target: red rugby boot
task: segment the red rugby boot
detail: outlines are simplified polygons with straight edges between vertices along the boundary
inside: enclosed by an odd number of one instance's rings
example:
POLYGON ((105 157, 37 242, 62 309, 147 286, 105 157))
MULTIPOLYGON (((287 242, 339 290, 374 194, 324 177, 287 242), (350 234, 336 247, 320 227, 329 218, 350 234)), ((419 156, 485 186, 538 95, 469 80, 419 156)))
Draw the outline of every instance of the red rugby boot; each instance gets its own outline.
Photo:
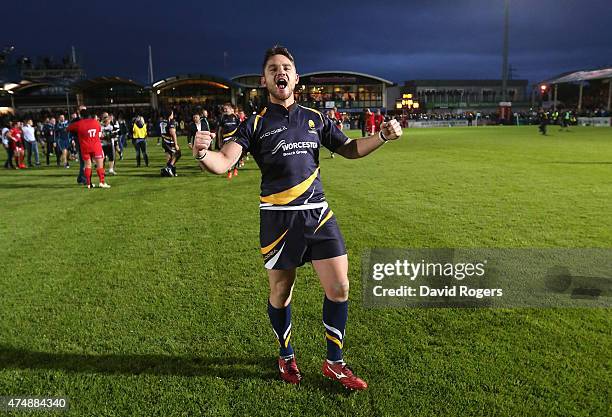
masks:
POLYGON ((366 382, 354 375, 349 366, 345 362, 334 363, 330 364, 327 360, 323 363, 322 370, 324 376, 341 383, 346 388, 352 390, 365 390, 368 386, 366 382))
POLYGON ((280 358, 278 359, 279 375, 282 380, 286 382, 291 384, 298 385, 302 378, 301 374, 298 368, 294 357, 288 359, 280 358))

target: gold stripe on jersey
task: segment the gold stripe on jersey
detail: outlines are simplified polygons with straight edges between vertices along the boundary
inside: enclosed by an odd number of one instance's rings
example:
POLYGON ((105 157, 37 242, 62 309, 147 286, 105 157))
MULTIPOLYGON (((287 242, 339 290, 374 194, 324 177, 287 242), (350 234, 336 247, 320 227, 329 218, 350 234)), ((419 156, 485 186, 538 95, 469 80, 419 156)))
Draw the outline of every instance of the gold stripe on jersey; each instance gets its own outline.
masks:
POLYGON ((261 252, 264 256, 265 255, 271 251, 285 236, 288 232, 289 229, 287 229, 281 236, 269 245, 265 247, 261 248, 261 252))
POLYGON ((323 220, 321 221, 317 227, 314 232, 315 233, 332 217, 333 213, 334 212, 330 210, 323 220))
POLYGON ((223 134, 223 138, 226 138, 232 136, 235 132, 236 134, 236 132, 238 128, 237 128, 232 131, 226 134, 223 134))
POLYGON ((267 107, 266 107, 257 115, 256 116, 254 121, 253 132, 255 132, 259 121, 259 119, 263 117, 267 110, 267 107))
POLYGON ((310 108, 299 105, 299 107, 303 108, 304 109, 309 110, 317 114, 322 122, 323 122, 323 118, 322 113, 317 110, 310 108))
POLYGON ((299 197, 307 191, 310 187, 317 177, 319 170, 318 166, 313 173, 306 179, 300 183, 284 191, 266 196, 260 197, 260 201, 264 203, 270 203, 276 205, 287 205, 292 201, 299 197))

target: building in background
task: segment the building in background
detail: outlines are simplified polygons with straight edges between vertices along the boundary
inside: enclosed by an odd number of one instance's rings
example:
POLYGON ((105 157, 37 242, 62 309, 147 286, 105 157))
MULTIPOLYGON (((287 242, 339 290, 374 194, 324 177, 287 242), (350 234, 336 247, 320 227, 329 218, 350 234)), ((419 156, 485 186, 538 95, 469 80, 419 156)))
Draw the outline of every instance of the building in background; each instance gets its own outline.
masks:
MULTIPOLYGON (((459 113, 467 111, 478 112, 492 112, 497 111, 502 98, 501 80, 412 80, 406 82, 399 89, 400 96, 404 94, 412 94, 413 99, 420 104, 421 111, 428 112, 454 112, 459 113)), ((527 90, 528 80, 508 80, 507 89, 507 101, 512 103, 512 108, 518 110, 528 110, 531 105, 527 90)))
POLYGON ((45 109, 62 110, 66 111, 76 104, 76 97, 70 86, 85 78, 86 74, 80 65, 76 62, 75 57, 64 57, 61 62, 56 62, 52 57, 41 57, 35 61, 28 57, 22 56, 14 60, 7 54, 1 60, 3 82, 0 97, 0 106, 8 105, 21 111, 36 111, 45 109))
POLYGON ((152 104, 155 109, 160 108, 171 108, 177 106, 210 106, 213 104, 220 104, 224 102, 236 102, 236 96, 239 86, 233 81, 220 77, 204 74, 186 74, 166 78, 153 83, 152 88, 152 104))
POLYGON ((236 94, 237 102, 236 104, 240 107, 244 109, 247 114, 260 111, 268 102, 268 94, 266 89, 261 86, 261 74, 253 73, 244 74, 233 77, 231 80, 238 85, 238 90, 236 94))
POLYGON ((132 108, 147 108, 151 106, 150 89, 141 84, 129 79, 118 77, 97 77, 97 78, 82 80, 73 84, 70 89, 75 93, 78 105, 85 105, 91 108, 102 108, 106 109, 131 107, 132 108))
POLYGON ((387 89, 395 84, 393 82, 376 76, 362 73, 346 71, 324 71, 322 72, 314 72, 301 75, 295 91, 296 101, 300 104, 322 110, 337 107, 340 112, 353 113, 360 113, 364 108, 377 109, 387 109, 387 89))

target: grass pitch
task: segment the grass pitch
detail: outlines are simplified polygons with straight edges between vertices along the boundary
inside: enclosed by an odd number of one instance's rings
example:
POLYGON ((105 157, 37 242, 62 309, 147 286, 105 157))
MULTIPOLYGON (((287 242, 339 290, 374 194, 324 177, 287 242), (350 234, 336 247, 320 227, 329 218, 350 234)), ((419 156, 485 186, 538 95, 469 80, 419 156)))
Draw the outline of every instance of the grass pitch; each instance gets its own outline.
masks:
POLYGON ((191 157, 180 161, 177 178, 159 178, 164 154, 150 139, 151 168, 135 168, 133 147, 117 167, 118 176, 109 178, 110 190, 87 190, 76 186, 76 169, 48 168, 0 172, 0 237, 2 244, 0 284, 0 395, 68 396, 71 416, 279 415, 424 416, 494 415, 499 416, 605 416, 611 413, 612 313, 608 310, 548 309, 414 309, 370 310, 361 307, 360 256, 369 247, 610 247, 612 242, 612 133, 610 129, 580 128, 539 137, 535 127, 408 129, 402 139, 361 160, 330 159, 327 150, 321 152, 322 181, 347 243, 350 261, 351 299, 345 353, 348 360, 371 387, 366 392, 349 394, 319 374, 325 350, 321 311, 323 293, 310 265, 299 269, 294 296, 293 341, 304 380, 298 389, 275 380, 276 343, 266 315, 267 281, 259 254, 258 227, 259 173, 252 159, 233 181, 200 171, 191 157))

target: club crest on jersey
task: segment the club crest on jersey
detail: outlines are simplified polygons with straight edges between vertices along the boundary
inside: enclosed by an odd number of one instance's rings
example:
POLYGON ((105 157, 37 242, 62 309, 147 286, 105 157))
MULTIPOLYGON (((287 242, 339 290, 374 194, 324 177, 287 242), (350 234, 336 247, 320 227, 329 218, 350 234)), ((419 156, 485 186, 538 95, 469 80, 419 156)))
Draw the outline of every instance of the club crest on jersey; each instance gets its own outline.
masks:
POLYGON ((315 128, 316 128, 315 122, 314 121, 310 119, 309 121, 308 119, 308 124, 309 128, 308 132, 316 134, 317 132, 315 128))

